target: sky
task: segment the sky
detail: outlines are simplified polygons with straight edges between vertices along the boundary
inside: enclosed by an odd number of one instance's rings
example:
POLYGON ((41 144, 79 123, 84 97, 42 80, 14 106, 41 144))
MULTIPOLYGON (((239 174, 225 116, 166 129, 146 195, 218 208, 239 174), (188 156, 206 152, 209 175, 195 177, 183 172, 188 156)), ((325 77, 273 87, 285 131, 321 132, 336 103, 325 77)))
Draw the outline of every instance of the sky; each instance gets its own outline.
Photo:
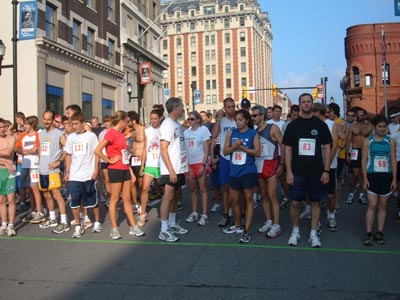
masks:
MULTIPOLYGON (((301 1, 287 0, 258 0, 262 11, 268 12, 272 28, 273 39, 272 47, 273 80, 277 87, 306 86, 314 86, 320 83, 321 77, 328 77, 327 86, 327 95, 328 103, 331 95, 343 109, 343 99, 340 87, 340 81, 346 73, 346 62, 344 48, 344 40, 347 28, 355 25, 388 22, 400 22, 400 17, 394 15, 394 0, 305 0, 301 1)), ((304 92, 311 92, 311 90, 287 90, 286 92, 291 99, 292 103, 297 103, 298 95, 304 92)))

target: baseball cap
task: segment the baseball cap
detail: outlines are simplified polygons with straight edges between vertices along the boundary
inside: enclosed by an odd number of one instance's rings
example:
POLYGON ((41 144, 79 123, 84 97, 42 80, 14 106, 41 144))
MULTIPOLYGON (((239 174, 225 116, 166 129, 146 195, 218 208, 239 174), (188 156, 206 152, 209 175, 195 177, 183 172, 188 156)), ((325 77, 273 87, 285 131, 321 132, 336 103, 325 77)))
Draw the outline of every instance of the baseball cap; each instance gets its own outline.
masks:
POLYGON ((61 117, 58 113, 55 117, 55 122, 60 123, 62 122, 61 117))
POLYGON ((241 102, 240 106, 246 108, 250 108, 251 104, 249 100, 246 98, 244 98, 241 102))

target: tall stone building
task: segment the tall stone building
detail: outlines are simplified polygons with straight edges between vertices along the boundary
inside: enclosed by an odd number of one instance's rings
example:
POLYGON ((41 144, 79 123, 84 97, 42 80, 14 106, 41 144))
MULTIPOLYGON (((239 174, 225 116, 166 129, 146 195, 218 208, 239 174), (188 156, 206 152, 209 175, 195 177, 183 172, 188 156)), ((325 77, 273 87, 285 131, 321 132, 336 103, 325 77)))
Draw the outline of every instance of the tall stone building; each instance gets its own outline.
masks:
POLYGON ((164 61, 169 64, 169 70, 164 73, 164 86, 171 95, 182 98, 188 111, 193 109, 193 102, 197 111, 205 110, 213 112, 222 107, 223 98, 232 97, 240 104, 244 90, 248 89, 247 96, 252 103, 257 103, 268 106, 272 104, 272 92, 268 90, 257 90, 272 87, 272 50, 271 45, 272 39, 271 26, 266 12, 261 12, 258 1, 252 0, 225 0, 221 1, 197 0, 178 0, 161 3, 162 17, 162 25, 164 36, 162 47, 164 61))
POLYGON ((387 73, 386 90, 388 109, 393 106, 400 106, 400 23, 381 23, 377 24, 366 24, 353 26, 348 28, 345 40, 345 50, 347 65, 346 72, 346 76, 342 79, 341 84, 343 90, 347 108, 358 106, 362 107, 372 114, 384 114, 385 110, 384 91, 382 49, 382 25, 385 34, 387 73))

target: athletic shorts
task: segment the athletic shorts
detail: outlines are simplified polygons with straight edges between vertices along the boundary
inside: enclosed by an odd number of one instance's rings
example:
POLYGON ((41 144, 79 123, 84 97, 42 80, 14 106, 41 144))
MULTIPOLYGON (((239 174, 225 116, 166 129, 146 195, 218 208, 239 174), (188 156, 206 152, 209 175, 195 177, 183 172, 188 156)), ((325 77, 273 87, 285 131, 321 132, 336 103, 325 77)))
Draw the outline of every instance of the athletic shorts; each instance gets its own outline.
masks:
MULTIPOLYGON (((351 151, 357 152, 356 157, 357 158, 353 160, 353 159, 350 160, 350 164, 349 167, 354 169, 361 169, 361 158, 362 150, 359 148, 353 148, 351 151)), ((352 154, 350 155, 354 155, 356 154, 352 154)))
POLYGON ((160 167, 152 167, 146 166, 144 169, 143 174, 146 174, 156 179, 160 178, 161 174, 160 173, 160 167))
POLYGON ((84 182, 72 181, 69 182, 69 190, 71 197, 70 207, 74 209, 81 207, 81 205, 85 208, 92 208, 98 205, 97 197, 96 184, 95 180, 92 179, 84 182))
POLYGON ((16 191, 16 176, 13 175, 9 173, 8 169, 4 168, 0 168, 0 195, 2 196, 6 196, 16 191))
POLYGON ((307 198, 311 201, 323 201, 327 199, 327 191, 325 187, 321 182, 321 175, 315 176, 294 176, 294 183, 289 189, 288 199, 291 201, 305 201, 307 198))
POLYGON ((217 188, 221 187, 221 183, 220 180, 218 166, 217 169, 213 169, 212 168, 210 177, 211 181, 211 186, 215 188, 217 188))
POLYGON ((100 169, 108 169, 109 164, 106 162, 100 162, 100 169))
POLYGON ((120 183, 131 180, 131 175, 129 170, 128 170, 109 169, 108 170, 108 171, 110 183, 120 183))
POLYGON ((222 185, 225 184, 229 183, 230 175, 229 176, 230 170, 230 161, 225 159, 222 157, 220 157, 219 164, 219 172, 220 182, 222 185))
POLYGON ((138 161, 136 160, 138 159, 142 159, 140 158, 142 157, 130 156, 129 161, 130 159, 130 165, 134 175, 135 175, 136 178, 141 178, 142 176, 142 174, 140 174, 140 170, 141 166, 140 160, 138 161), (140 164, 138 166, 137 163, 138 163, 140 164), (136 165, 132 165, 132 164, 136 164, 136 165))
POLYGON ((40 174, 39 177, 39 190, 42 191, 47 191, 56 190, 61 188, 61 178, 60 173, 51 173, 53 174, 45 175, 40 174))
POLYGON ((205 166, 202 165, 202 163, 199 163, 195 164, 189 164, 188 167, 191 172, 189 172, 188 171, 187 176, 193 177, 191 178, 196 178, 200 177, 199 175, 201 167, 203 167, 203 175, 205 171, 206 175, 207 173, 207 165, 205 166))
POLYGON ((346 164, 346 160, 342 158, 338 158, 337 161, 337 178, 341 178, 343 175, 343 170, 346 164))
POLYGON ((23 168, 21 171, 20 180, 21 178, 21 185, 23 188, 27 188, 33 186, 38 186, 39 178, 39 173, 38 169, 23 168))
POLYGON ((369 184, 369 186, 367 192, 368 193, 380 196, 387 196, 391 194, 391 184, 393 177, 392 173, 367 173, 367 177, 369 184))
POLYGON ((161 175, 159 183, 162 185, 167 185, 175 187, 179 187, 185 185, 185 175, 183 174, 177 174, 177 182, 175 183, 170 182, 170 175, 161 175))
POLYGON ((241 190, 255 188, 258 182, 258 174, 256 173, 250 173, 239 177, 235 177, 231 176, 229 182, 229 187, 232 189, 237 190, 241 190))
POLYGON ((275 175, 279 166, 279 160, 275 159, 271 160, 264 160, 263 164, 262 173, 258 173, 258 178, 262 179, 266 179, 271 177, 275 175))
POLYGON ((329 181, 325 186, 328 193, 329 194, 335 194, 337 191, 337 174, 336 176, 337 169, 330 169, 329 177, 329 181))

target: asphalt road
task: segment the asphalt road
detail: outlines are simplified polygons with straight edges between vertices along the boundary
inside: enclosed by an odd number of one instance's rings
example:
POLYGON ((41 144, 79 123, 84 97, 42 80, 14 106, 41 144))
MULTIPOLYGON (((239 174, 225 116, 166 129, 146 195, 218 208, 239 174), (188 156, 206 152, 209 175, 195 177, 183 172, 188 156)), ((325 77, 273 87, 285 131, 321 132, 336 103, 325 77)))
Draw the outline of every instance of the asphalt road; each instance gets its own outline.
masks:
MULTIPOLYGON (((288 208, 281 210, 283 235, 275 239, 269 239, 255 231, 264 222, 261 207, 256 208, 251 243, 244 245, 238 243, 240 235, 225 235, 217 225, 221 214, 209 214, 209 224, 201 228, 195 223, 187 224, 183 221, 191 212, 188 190, 183 191, 184 210, 178 213, 181 224, 190 230, 176 243, 166 243, 158 240, 159 228, 159 206, 149 208, 149 221, 143 228, 146 234, 143 238, 128 236, 128 226, 121 211, 120 226, 123 239, 116 241, 109 239, 110 223, 106 215, 103 233, 86 232, 80 239, 72 239, 72 231, 57 235, 46 229, 39 229, 37 225, 18 224, 16 237, 0 237, 0 299, 213 299, 400 299, 400 287, 398 281, 400 274, 400 224, 394 221, 397 208, 395 201, 390 200, 385 231, 386 245, 363 246, 365 206, 357 203, 350 205, 342 204, 342 210, 337 216, 339 230, 329 233, 323 217, 322 248, 313 250, 307 243, 310 226, 310 220, 301 221, 300 226, 302 240, 296 248, 287 245, 291 227, 288 208)), ((22 219, 23 213, 17 216, 22 219)))

